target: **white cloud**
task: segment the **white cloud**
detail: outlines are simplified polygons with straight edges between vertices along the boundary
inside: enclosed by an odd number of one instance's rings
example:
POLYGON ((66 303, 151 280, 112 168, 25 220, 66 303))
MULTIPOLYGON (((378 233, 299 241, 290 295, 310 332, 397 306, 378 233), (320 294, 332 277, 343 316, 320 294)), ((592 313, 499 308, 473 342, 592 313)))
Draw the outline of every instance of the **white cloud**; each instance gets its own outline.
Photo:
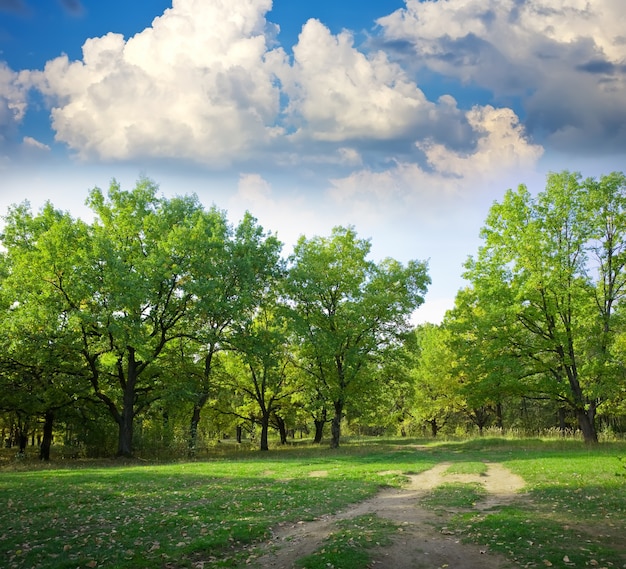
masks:
POLYGON ((237 192, 237 198, 251 206, 250 210, 256 210, 257 206, 265 206, 271 202, 271 184, 259 174, 253 173, 249 174, 240 174, 237 192))
POLYGON ((17 126, 22 120, 27 108, 27 92, 23 84, 22 76, 13 70, 4 62, 0 60, 0 144, 14 135, 17 126))
MULTIPOLYGON (((423 166, 415 162, 397 161, 389 169, 378 171, 364 168, 346 177, 332 180, 331 197, 339 203, 368 209, 372 215, 381 216, 389 212, 389 208, 402 208, 419 204, 447 208, 449 204, 476 192, 476 188, 482 187, 504 177, 510 178, 526 170, 532 170, 541 156, 543 149, 529 141, 516 115, 509 109, 499 109, 489 106, 476 107, 466 112, 466 117, 478 140, 474 149, 468 152, 461 152, 431 141, 419 141, 415 144, 425 155, 427 164, 423 166)), ((432 215, 432 208, 428 207, 424 209, 427 215, 432 215)))
POLYGON ((47 145, 29 136, 24 136, 22 145, 25 149, 30 150, 39 151, 43 151, 47 152, 50 151, 50 147, 47 145))
POLYGON ((335 36, 318 20, 311 19, 304 25, 297 44, 293 49, 294 55, 294 67, 284 67, 278 70, 285 92, 291 97, 287 112, 297 129, 297 137, 336 142, 362 138, 371 139, 385 139, 396 138, 407 134, 432 111, 434 106, 407 76, 400 66, 390 62, 385 54, 379 51, 368 56, 354 48, 352 35, 346 30, 335 36))
POLYGON ((528 114, 527 123, 532 132, 547 132, 549 140, 559 148, 581 148, 604 151, 609 146, 626 148, 626 130, 617 126, 626 123, 626 100, 623 96, 626 85, 626 31, 621 0, 459 0, 406 0, 406 7, 378 20, 386 39, 397 45, 407 42, 411 45, 410 62, 445 75, 489 89, 500 97, 521 97, 528 114))
POLYGON ((32 81, 53 101, 52 120, 57 140, 64 142, 81 157, 96 157, 104 159, 126 159, 146 156, 190 159, 210 163, 226 163, 231 157, 271 140, 280 130, 275 127, 275 119, 279 109, 279 93, 264 58, 268 48, 268 26, 263 15, 271 8, 271 0, 233 0, 227 1, 174 0, 173 7, 154 20, 151 26, 126 41, 121 35, 112 33, 85 41, 82 61, 70 61, 65 55, 48 62, 43 72, 32 73, 32 81))

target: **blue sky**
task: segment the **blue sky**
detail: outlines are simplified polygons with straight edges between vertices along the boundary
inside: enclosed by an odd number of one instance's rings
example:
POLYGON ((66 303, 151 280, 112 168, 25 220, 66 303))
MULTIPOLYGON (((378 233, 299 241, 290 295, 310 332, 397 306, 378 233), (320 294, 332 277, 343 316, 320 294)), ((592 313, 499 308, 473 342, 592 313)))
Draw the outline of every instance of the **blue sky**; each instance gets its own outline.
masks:
POLYGON ((157 181, 164 195, 196 193, 204 203, 226 209, 234 223, 249 209, 266 229, 278 233, 288 254, 298 235, 327 235, 334 225, 354 225, 360 236, 371 238, 374 258, 429 259, 432 285, 415 321, 439 321, 463 283, 462 264, 480 245, 478 234, 489 208, 509 188, 524 182, 533 192, 542 189, 547 172, 570 169, 591 177, 623 169, 626 152, 626 23, 621 0, 399 0, 380 1, 228 0, 148 0, 141 2, 81 0, 0 0, 0 212, 25 199, 37 210, 46 200, 81 217, 90 215, 83 205, 90 187, 106 188, 113 177, 129 190, 142 174, 157 181))

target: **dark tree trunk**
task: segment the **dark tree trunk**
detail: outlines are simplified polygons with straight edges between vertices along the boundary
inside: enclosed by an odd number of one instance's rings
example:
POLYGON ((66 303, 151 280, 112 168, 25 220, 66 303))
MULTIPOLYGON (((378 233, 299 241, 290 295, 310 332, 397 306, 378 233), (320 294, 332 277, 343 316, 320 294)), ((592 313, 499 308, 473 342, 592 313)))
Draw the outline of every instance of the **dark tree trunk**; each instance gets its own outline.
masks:
POLYGON ((197 448, 198 432, 199 423, 201 418, 201 412, 208 398, 208 393, 202 394, 198 401, 194 405, 190 422, 188 446, 188 453, 190 456, 194 456, 197 448))
POLYGON ((269 413, 263 413, 261 419, 261 424, 260 447, 260 451, 269 451, 268 441, 268 437, 270 417, 269 413))
POLYGON ((198 394, 198 398, 195 402, 190 423, 188 449, 190 456, 194 455, 197 445, 197 441, 198 427, 200 422, 202 410, 209 398, 209 381, 212 369, 212 359, 216 349, 212 346, 205 358, 204 365, 204 370, 202 380, 202 391, 198 394))
POLYGON ((28 437, 26 433, 27 432, 21 431, 20 430, 18 439, 19 441, 19 452, 23 454, 25 451, 26 447, 28 443, 28 437))
POLYGON ((578 378, 577 370, 575 366, 568 366, 566 370, 571 392, 573 396, 574 404, 574 408, 576 415, 585 443, 590 444, 598 444, 598 438, 595 423, 596 404, 590 403, 587 411, 586 407, 584 394, 578 378))
POLYGON ((427 422, 430 424, 431 430, 431 437, 436 438, 438 434, 439 428, 439 426, 436 419, 432 419, 427 422))
POLYGON ((237 425, 236 430, 236 439, 237 443, 241 444, 242 442, 242 435, 243 429, 241 425, 237 425))
POLYGON ((314 440, 314 444, 321 444, 323 437, 323 433, 324 427, 327 421, 327 413, 326 409, 322 409, 321 417, 317 418, 318 417, 314 418, 315 432, 314 440))
POLYGON ((40 447, 40 451, 39 456, 40 460, 46 461, 50 461, 50 451, 52 442, 53 434, 53 425, 54 415, 52 411, 47 411, 44 417, 43 436, 40 447))
POLYGON ((337 448, 339 447, 341 431, 341 423, 343 416, 343 401, 335 401, 334 404, 335 413, 331 422, 331 437, 330 448, 337 448))
POLYGON ((496 417, 496 426, 503 434, 504 432, 503 419, 503 413, 502 404, 503 403, 499 402, 496 405, 495 409, 496 417))
POLYGON ((283 418, 276 414, 275 413, 275 417, 279 432, 280 436, 281 445, 286 445, 288 436, 286 424, 283 418))
POLYGON ((594 445, 598 443, 598 437, 595 425, 595 408, 592 407, 588 412, 584 409, 577 409, 576 412, 579 426, 583 435, 584 442, 587 444, 594 445))
POLYGON ((133 424, 135 412, 134 406, 136 393, 135 391, 137 380, 137 371, 138 363, 135 359, 135 353, 133 349, 129 348, 127 375, 125 382, 122 380, 123 394, 123 407, 118 420, 119 431, 117 457, 132 457, 133 453, 132 442, 133 444, 133 424))

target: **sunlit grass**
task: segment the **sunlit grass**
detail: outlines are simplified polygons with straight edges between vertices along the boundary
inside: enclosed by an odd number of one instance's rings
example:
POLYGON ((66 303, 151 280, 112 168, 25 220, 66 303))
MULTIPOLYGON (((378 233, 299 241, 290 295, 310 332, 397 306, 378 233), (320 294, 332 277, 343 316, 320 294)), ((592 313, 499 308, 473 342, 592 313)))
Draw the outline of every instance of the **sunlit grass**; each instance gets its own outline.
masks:
MULTIPOLYGON (((455 507, 469 510, 448 524, 461 538, 490 545, 529 567, 552 566, 623 566, 626 530, 626 471, 622 459, 626 454, 625 443, 606 443, 593 450, 574 440, 508 440, 493 438, 480 440, 429 443, 404 439, 345 444, 337 450, 302 445, 266 453, 238 450, 218 452, 208 461, 166 464, 71 461, 47 465, 26 461, 8 464, 0 472, 0 557, 3 569, 113 567, 121 569, 186 568, 206 562, 205 567, 240 567, 251 554, 248 545, 265 540, 275 524, 316 519, 373 495, 383 485, 402 485, 406 473, 419 473, 443 461, 454 463, 448 473, 481 474, 487 462, 501 462, 525 479, 527 494, 510 506, 483 513, 469 511, 481 495, 482 487, 468 484, 444 486, 432 495, 441 502, 435 508, 455 507)), ((355 525, 345 543, 369 532, 367 524, 355 525)))
POLYGON ((484 487, 478 483, 445 483, 440 485, 427 494, 421 501, 422 505, 430 509, 449 508, 471 508, 486 495, 484 487))

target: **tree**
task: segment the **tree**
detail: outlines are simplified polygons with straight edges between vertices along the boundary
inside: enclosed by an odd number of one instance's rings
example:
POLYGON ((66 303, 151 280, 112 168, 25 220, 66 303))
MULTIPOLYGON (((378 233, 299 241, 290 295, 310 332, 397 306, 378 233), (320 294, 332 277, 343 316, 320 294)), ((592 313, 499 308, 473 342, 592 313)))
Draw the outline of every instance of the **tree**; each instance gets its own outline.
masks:
POLYGON ((331 404, 334 412, 331 424, 331 448, 339 447, 342 420, 347 401, 366 395, 376 380, 367 372, 387 346, 397 341, 400 335, 408 330, 410 316, 422 302, 429 280, 425 262, 409 261, 406 267, 392 259, 386 259, 377 264, 367 259, 371 246, 368 240, 358 239, 353 228, 336 227, 328 238, 316 237, 299 239, 290 258, 285 292, 295 332, 300 341, 299 360, 322 397, 331 404))
POLYGON ((71 324, 63 303, 36 268, 33 253, 47 246, 55 229, 59 227, 71 227, 76 224, 69 215, 56 210, 48 203, 39 216, 33 217, 27 203, 9 209, 6 219, 6 225, 2 240, 7 252, 2 259, 3 278, 0 290, 0 371, 2 378, 5 407, 16 412, 27 422, 43 420, 43 436, 40 447, 40 459, 48 461, 50 457, 54 421, 59 411, 86 397, 85 387, 80 380, 82 364, 75 350, 76 335, 72 333, 71 324))
POLYGON ((442 325, 425 324, 414 330, 417 340, 415 365, 413 369, 414 387, 414 413, 430 426, 432 436, 436 437, 439 431, 455 413, 463 408, 463 399, 460 393, 461 386, 455 368, 454 355, 449 345, 450 333, 448 329, 442 325))
POLYGON ((253 318, 245 324, 233 340, 233 345, 235 357, 231 358, 230 377, 233 390, 244 396, 243 407, 249 410, 243 417, 255 417, 261 427, 260 450, 265 451, 269 450, 268 435, 271 419, 278 411, 282 402, 290 397, 299 388, 291 372, 292 362, 289 351, 287 323, 273 301, 274 292, 269 292, 253 318))
POLYGON ((192 454, 196 446, 197 430, 202 411, 211 394, 211 380, 216 354, 223 350, 233 349, 232 342, 233 335, 240 326, 251 319, 268 290, 282 270, 280 255, 282 244, 274 235, 266 234, 251 214, 246 214, 235 230, 227 224, 223 214, 213 208, 203 219, 191 236, 189 246, 192 252, 192 272, 196 276, 187 287, 194 299, 190 322, 189 336, 193 341, 189 346, 189 355, 197 364, 191 375, 193 408, 190 424, 189 449, 192 454))
POLYGON ((482 233, 484 243, 475 259, 468 260, 466 276, 473 284, 481 310, 504 323, 499 334, 506 334, 509 340, 509 353, 517 357, 521 370, 517 375, 530 389, 553 398, 574 411, 585 442, 597 442, 595 418, 598 407, 609 396, 615 377, 610 374, 609 359, 614 305, 624 292, 624 199, 626 180, 622 173, 582 181, 580 174, 562 173, 548 175, 546 190, 533 197, 524 186, 507 192, 503 201, 492 206, 482 233))
POLYGON ((34 218, 26 209, 16 210, 8 217, 5 233, 10 255, 19 260, 19 265, 33 274, 32 286, 46 290, 42 302, 55 301, 60 319, 66 321, 73 338, 68 344, 81 359, 81 374, 91 387, 93 395, 105 405, 118 426, 118 455, 131 456, 134 418, 159 398, 165 386, 159 362, 164 356, 169 343, 187 333, 187 317, 195 300, 189 284, 202 276, 193 273, 191 261, 196 253, 190 246, 197 225, 203 223, 205 212, 195 197, 158 198, 156 184, 142 178, 132 192, 123 191, 116 182, 112 183, 106 197, 98 187, 89 193, 88 204, 95 213, 94 223, 88 225, 67 215, 53 215, 51 205, 34 218))

